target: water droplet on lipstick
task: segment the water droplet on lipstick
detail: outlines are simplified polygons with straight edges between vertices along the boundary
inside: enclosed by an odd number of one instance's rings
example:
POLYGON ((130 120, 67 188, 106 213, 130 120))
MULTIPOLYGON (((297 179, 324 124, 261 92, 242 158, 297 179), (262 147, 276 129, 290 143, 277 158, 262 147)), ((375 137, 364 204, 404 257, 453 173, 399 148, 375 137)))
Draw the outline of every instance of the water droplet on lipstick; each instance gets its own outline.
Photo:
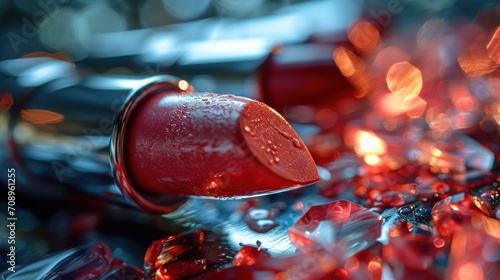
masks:
POLYGON ((302 148, 302 144, 301 143, 298 139, 294 138, 292 141, 294 147, 297 148, 302 148))

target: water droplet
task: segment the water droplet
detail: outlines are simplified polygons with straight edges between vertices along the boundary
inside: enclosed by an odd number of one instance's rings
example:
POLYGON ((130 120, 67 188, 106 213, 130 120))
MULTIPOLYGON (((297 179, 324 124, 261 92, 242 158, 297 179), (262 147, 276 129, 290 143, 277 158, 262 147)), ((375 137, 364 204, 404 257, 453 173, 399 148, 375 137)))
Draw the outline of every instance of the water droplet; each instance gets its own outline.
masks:
POLYGON ((266 152, 270 153, 272 151, 270 150, 272 149, 268 148, 267 147, 266 152))
POLYGON ((275 128, 278 132, 280 134, 284 137, 288 139, 292 138, 291 137, 291 135, 286 132, 282 130, 279 130, 276 126, 275 128))
POLYGON ((298 139, 294 138, 292 141, 293 144, 295 148, 302 148, 302 144, 301 143, 298 139))
POLYGON ((270 164, 274 164, 275 163, 273 159, 269 159, 268 162, 270 164))
POLYGON ((281 158, 275 157, 274 160, 276 163, 279 163, 280 159, 281 158))
POLYGON ((278 222, 275 221, 270 219, 261 219, 257 220, 246 220, 247 225, 254 231, 258 233, 264 233, 269 231, 277 226, 278 226, 278 222))
POLYGON ((407 206, 403 206, 398 209, 398 213, 401 214, 405 215, 406 214, 410 214, 412 213, 414 209, 414 205, 405 205, 407 206))
POLYGON ((248 126, 244 126, 244 130, 248 133, 251 133, 252 131, 250 127, 248 126))
POLYGON ((252 219, 263 219, 268 218, 270 213, 269 210, 260 208, 253 208, 255 209, 251 209, 248 213, 248 217, 252 219))

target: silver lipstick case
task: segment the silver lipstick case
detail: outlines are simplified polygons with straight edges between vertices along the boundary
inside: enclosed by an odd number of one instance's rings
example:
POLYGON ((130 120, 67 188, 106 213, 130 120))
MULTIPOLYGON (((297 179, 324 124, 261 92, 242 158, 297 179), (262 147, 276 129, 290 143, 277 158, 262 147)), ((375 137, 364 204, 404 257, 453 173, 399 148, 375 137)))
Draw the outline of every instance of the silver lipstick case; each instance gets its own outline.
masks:
POLYGON ((128 136, 122 132, 129 119, 130 113, 139 104, 144 97, 158 93, 171 92, 192 92, 193 88, 185 81, 171 76, 161 75, 144 78, 129 76, 87 75, 76 70, 74 65, 65 61, 48 58, 26 58, 0 62, 0 96, 5 108, 0 109, 0 144, 5 148, 0 151, 0 162, 5 168, 16 168, 17 192, 38 197, 64 197, 71 191, 81 192, 148 211, 162 214, 172 212, 185 202, 188 198, 147 193, 130 180, 124 160, 123 140, 128 136))

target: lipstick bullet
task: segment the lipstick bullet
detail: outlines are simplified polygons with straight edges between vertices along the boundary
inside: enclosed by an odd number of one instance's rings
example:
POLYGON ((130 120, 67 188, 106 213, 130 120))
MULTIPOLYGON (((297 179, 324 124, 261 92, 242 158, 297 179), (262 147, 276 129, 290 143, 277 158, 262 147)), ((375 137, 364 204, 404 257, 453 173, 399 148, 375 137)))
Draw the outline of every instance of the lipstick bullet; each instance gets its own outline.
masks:
POLYGON ((162 213, 172 212, 185 202, 188 196, 216 198, 235 198, 266 194, 311 184, 319 179, 315 164, 300 137, 280 115, 263 103, 246 98, 229 95, 192 93, 194 89, 185 81, 169 76, 158 76, 146 78, 96 75, 88 75, 76 70, 71 63, 47 58, 28 58, 0 62, 2 99, 13 99, 12 105, 1 110, 0 120, 5 123, 0 132, 0 140, 8 152, 0 156, 4 165, 15 167, 19 185, 17 189, 38 196, 61 195, 72 189, 135 206, 151 212, 162 213))

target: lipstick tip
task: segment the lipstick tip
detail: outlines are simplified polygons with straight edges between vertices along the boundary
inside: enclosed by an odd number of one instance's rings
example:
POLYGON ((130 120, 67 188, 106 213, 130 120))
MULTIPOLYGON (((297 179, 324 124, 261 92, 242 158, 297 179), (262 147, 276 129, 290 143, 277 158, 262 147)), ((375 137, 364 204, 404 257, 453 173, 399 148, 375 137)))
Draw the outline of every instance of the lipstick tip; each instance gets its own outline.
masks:
POLYGON ((254 156, 272 172, 295 185, 304 185, 311 184, 319 180, 319 177, 316 166, 307 148, 291 125, 280 115, 275 111, 263 103, 254 101, 247 104, 240 119, 240 127, 244 138, 250 150, 254 156))

